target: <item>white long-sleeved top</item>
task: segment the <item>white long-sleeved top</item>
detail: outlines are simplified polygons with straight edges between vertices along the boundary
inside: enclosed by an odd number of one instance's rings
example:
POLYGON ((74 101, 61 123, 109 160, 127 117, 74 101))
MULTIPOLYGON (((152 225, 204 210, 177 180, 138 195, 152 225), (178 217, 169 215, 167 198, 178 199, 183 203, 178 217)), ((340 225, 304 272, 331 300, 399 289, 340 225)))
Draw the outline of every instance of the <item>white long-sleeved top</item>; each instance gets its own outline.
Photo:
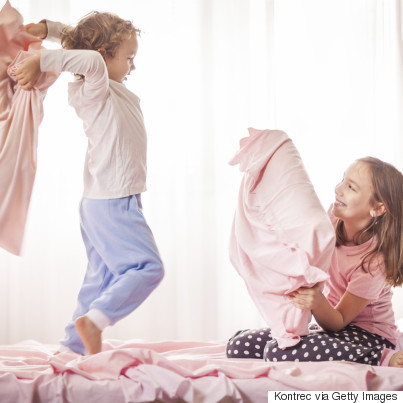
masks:
MULTIPOLYGON (((66 71, 84 76, 84 79, 69 83, 68 96, 69 104, 74 107, 78 116, 82 119, 85 133, 88 139, 84 170, 84 190, 83 197, 97 199, 118 198, 140 193, 146 191, 146 161, 147 139, 139 98, 126 88, 124 84, 109 79, 106 65, 100 53, 90 50, 48 50, 42 49, 40 65, 42 71, 62 72, 66 71)), ((47 21, 48 31, 48 39, 58 38, 63 24, 47 21)))

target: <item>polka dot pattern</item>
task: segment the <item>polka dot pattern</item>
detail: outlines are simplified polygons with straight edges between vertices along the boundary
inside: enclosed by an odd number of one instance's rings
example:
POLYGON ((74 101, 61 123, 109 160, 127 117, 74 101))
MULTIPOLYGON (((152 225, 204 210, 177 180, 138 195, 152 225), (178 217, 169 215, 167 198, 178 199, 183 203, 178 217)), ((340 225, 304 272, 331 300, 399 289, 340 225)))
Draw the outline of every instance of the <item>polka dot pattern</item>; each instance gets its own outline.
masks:
POLYGON ((248 358, 263 359, 274 362, 281 361, 346 361, 362 363, 372 365, 378 365, 384 348, 394 348, 395 346, 386 339, 378 335, 371 333, 354 325, 350 325, 340 331, 336 332, 329 332, 321 331, 316 328, 310 329, 309 335, 303 336, 298 344, 289 348, 283 349, 278 348, 276 340, 272 339, 269 328, 239 331, 228 341, 226 354, 228 358, 248 358))
POLYGON ((297 345, 284 350, 278 349, 277 343, 271 343, 265 350, 264 359, 268 361, 296 361, 296 357, 301 361, 325 361, 330 360, 346 361, 364 363, 372 365, 378 365, 382 355, 382 351, 385 347, 394 348, 394 346, 386 339, 378 335, 369 333, 365 330, 353 325, 349 325, 341 331, 337 332, 312 332, 307 336, 303 337, 301 341, 297 345))
POLYGON ((236 333, 229 341, 227 345, 226 353, 228 358, 251 358, 262 359, 264 354, 264 350, 267 343, 271 341, 276 342, 271 337, 269 328, 265 328, 263 329, 243 330, 236 333), (237 350, 233 350, 236 346, 237 350))

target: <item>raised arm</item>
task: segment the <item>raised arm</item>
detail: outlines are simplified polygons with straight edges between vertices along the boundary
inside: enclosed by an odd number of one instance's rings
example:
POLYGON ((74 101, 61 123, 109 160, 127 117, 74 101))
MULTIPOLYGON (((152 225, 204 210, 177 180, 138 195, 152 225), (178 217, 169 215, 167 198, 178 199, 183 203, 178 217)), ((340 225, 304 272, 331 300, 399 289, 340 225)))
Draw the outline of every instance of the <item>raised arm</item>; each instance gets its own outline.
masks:
POLYGON ((100 99, 106 96, 109 90, 109 82, 107 69, 104 60, 99 52, 91 50, 66 50, 62 49, 50 50, 42 49, 40 53, 24 60, 19 66, 16 71, 16 78, 20 86, 25 90, 29 90, 33 88, 41 72, 62 72, 66 71, 75 74, 81 74, 84 78, 84 86, 82 95, 90 99, 100 99))
POLYGON ((41 54, 40 67, 43 72, 51 71, 52 72, 69 72, 83 77, 83 85, 81 95, 88 99, 95 100, 99 100, 105 97, 109 92, 109 84, 108 71, 104 60, 101 54, 94 50, 75 49, 69 50, 64 49, 50 50, 42 49, 41 54))
MULTIPOLYGON (((19 85, 25 90, 29 90, 33 88, 41 72, 56 72, 60 73, 66 71, 83 77, 83 88, 82 95, 87 98, 93 100, 97 100, 101 99, 107 95, 109 90, 109 82, 108 73, 105 62, 102 56, 99 52, 92 50, 70 49, 72 50, 60 49, 51 49, 53 50, 42 49, 40 53, 24 60, 19 66, 16 72, 16 77, 19 85)), ((41 38, 60 42, 61 34, 70 28, 63 23, 47 20, 43 20, 38 23, 26 25, 25 29, 30 33, 41 38)))
POLYGON ((40 38, 55 42, 60 43, 61 33, 69 29, 69 26, 62 23, 44 19, 37 23, 30 23, 25 26, 25 30, 32 35, 36 36, 40 38))
POLYGON ((25 29, 28 33, 41 39, 45 39, 47 37, 48 33, 47 25, 44 21, 39 23, 32 23, 25 25, 25 29))

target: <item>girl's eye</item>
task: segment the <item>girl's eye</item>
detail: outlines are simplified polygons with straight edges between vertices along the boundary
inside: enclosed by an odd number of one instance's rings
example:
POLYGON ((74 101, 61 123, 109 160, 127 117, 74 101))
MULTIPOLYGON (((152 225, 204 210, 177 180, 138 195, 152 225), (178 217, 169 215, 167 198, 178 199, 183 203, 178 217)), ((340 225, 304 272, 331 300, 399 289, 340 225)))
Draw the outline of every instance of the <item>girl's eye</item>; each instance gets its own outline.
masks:
POLYGON ((356 190, 354 188, 351 184, 347 187, 350 187, 348 188, 354 191, 356 190))

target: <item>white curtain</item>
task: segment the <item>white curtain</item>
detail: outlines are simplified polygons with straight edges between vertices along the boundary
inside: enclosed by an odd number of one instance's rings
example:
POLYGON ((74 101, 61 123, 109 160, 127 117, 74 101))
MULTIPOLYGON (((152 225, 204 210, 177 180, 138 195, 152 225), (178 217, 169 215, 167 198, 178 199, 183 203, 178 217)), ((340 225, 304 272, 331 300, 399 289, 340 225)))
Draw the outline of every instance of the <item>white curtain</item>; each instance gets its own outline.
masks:
MULTIPOLYGON (((93 1, 11 0, 28 22, 47 18, 73 24, 90 10, 110 11, 133 21, 142 31, 135 71, 126 83, 141 99, 149 140, 148 165, 148 190, 143 196, 144 212, 153 231, 166 267, 166 278, 139 309, 104 333, 106 338, 181 339, 213 340, 227 338, 238 329, 263 325, 240 279, 229 262, 227 245, 241 174, 226 163, 237 150, 239 139, 247 135, 247 127, 281 129, 287 131, 298 146, 319 196, 326 207, 332 202, 334 188, 348 164, 358 157, 373 155, 403 168, 402 125, 402 89, 403 67, 401 40, 402 34, 400 0, 173 0, 93 1)), ((66 88, 70 77, 65 73, 49 91, 45 104, 45 117, 40 129, 39 163, 22 258, 0 251, 0 344, 32 339, 46 343, 56 343, 72 313, 86 266, 86 257, 79 230, 78 205, 82 190, 82 168, 86 142, 81 123, 67 103, 66 88)), ((396 317, 403 318, 403 293, 398 289, 394 297, 396 317)))

